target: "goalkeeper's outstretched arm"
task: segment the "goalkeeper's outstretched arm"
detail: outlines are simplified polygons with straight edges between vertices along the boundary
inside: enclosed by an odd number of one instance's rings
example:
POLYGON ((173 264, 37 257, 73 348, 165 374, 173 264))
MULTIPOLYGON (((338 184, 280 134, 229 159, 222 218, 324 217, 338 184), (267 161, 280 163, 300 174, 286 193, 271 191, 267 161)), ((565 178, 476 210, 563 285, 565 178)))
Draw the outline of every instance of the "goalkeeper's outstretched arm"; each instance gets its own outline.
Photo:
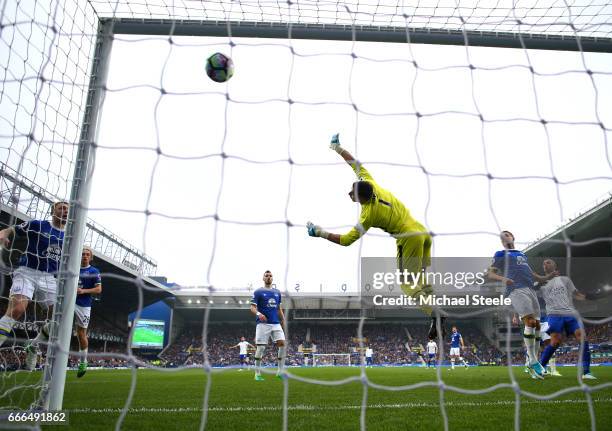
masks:
POLYGON ((339 137, 339 133, 332 136, 330 145, 330 149, 331 149, 338 153, 353 169, 357 174, 362 167, 360 162, 349 152, 347 150, 340 146, 339 137))
POLYGON ((340 239, 341 235, 325 231, 323 228, 310 222, 308 222, 307 227, 309 236, 316 237, 320 237, 325 239, 336 244, 342 245, 340 239))
MULTIPOLYGON (((323 228, 310 222, 307 223, 308 235, 314 237, 320 237, 339 245, 346 246, 351 244, 361 237, 369 227, 365 219, 361 218, 358 228, 353 228, 351 231, 344 235, 337 234, 325 231, 323 228)), ((330 148, 339 154, 352 168, 360 179, 368 180, 374 182, 370 174, 362 167, 360 162, 353 157, 351 153, 341 147, 339 139, 339 133, 332 136, 330 144, 330 148)), ((371 196, 367 196, 365 193, 359 192, 359 187, 357 183, 353 183, 353 190, 348 194, 353 201, 362 203, 367 201, 371 196), (359 200, 358 195, 363 196, 363 202, 359 200)), ((365 184, 365 181, 360 181, 359 184, 362 183, 369 187, 370 195, 374 192, 371 184, 365 184)))

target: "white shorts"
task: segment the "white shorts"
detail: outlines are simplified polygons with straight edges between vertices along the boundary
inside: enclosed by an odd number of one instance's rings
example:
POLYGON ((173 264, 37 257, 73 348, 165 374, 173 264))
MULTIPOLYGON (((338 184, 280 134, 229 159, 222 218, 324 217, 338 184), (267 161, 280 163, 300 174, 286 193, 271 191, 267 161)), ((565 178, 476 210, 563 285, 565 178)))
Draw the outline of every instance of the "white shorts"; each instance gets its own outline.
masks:
POLYGON ((548 322, 541 322, 540 328, 540 332, 541 340, 544 341, 550 340, 550 335, 545 331, 547 331, 549 327, 548 322))
POLYGON ((537 297, 534 291, 528 287, 514 289, 508 296, 511 300, 512 306, 521 319, 529 315, 536 317, 540 317, 540 309, 537 297))
POLYGON ((255 341, 257 345, 267 345, 270 338, 275 342, 281 340, 285 340, 284 332, 281 325, 279 324, 258 323, 256 327, 256 332, 255 341))
POLYGON ((91 307, 87 307, 75 305, 75 323, 78 327, 83 328, 87 330, 90 319, 91 311, 91 307))
POLYGON ((461 355, 460 348, 458 347, 451 347, 450 350, 450 356, 459 356, 461 355))
POLYGON ((57 283, 55 278, 52 274, 27 267, 19 267, 13 272, 12 279, 12 283, 10 295, 22 295, 31 300, 33 299, 38 303, 45 308, 55 304, 57 293, 57 283))

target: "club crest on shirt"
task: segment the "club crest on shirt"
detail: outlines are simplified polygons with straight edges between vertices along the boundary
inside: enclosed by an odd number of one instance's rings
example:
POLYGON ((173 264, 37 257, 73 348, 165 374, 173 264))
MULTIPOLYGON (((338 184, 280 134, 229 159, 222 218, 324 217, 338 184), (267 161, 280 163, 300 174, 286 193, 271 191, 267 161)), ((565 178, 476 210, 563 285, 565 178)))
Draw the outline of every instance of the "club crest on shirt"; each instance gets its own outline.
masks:
POLYGON ((273 308, 277 306, 276 298, 274 297, 272 297, 268 299, 268 303, 267 306, 273 308))
POLYGON ((57 246, 49 246, 46 251, 46 256, 44 256, 54 260, 59 261, 61 256, 61 247, 57 246))

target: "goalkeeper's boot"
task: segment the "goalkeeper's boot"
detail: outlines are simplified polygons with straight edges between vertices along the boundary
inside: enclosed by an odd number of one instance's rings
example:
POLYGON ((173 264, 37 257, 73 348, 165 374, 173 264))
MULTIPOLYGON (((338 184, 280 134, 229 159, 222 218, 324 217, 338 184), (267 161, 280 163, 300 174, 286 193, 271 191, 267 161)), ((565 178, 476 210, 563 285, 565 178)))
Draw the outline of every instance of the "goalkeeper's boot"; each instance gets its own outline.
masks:
POLYGON ((263 381, 265 380, 264 377, 259 374, 255 374, 255 376, 254 380, 257 381, 263 381))
POLYGON ((582 375, 583 380, 594 380, 598 379, 594 376, 589 372, 590 373, 586 373, 582 375))
POLYGON ((80 378, 84 376, 86 372, 87 368, 87 362, 80 362, 78 368, 77 374, 77 378, 80 378))
POLYGON ((544 379, 544 369, 542 365, 537 361, 535 362, 530 364, 530 370, 533 371, 532 377, 534 374, 536 379, 544 379))
POLYGON ((38 354, 37 349, 33 344, 28 344, 25 348, 26 355, 25 362, 25 369, 29 371, 33 371, 36 367, 38 354))

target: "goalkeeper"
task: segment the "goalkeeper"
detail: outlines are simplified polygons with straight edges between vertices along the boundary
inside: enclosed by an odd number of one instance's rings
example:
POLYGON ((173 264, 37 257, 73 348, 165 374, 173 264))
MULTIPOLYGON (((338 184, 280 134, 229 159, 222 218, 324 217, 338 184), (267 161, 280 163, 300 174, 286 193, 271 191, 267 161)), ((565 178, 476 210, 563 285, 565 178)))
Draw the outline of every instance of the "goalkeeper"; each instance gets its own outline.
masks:
MULTIPOLYGON (((346 150, 340 146, 339 135, 335 134, 332 138, 330 148, 338 153, 351 167, 356 173, 358 181, 354 182, 348 194, 352 201, 361 203, 361 214, 358 224, 347 233, 342 235, 328 232, 311 222, 307 224, 308 234, 313 237, 320 237, 337 244, 344 246, 350 245, 362 236, 370 227, 377 227, 392 235, 396 240, 398 269, 403 273, 405 269, 410 274, 416 274, 425 270, 430 265, 432 240, 426 228, 413 218, 408 210, 392 193, 378 185, 367 170, 346 150)), ((431 293, 431 286, 423 283, 403 284, 402 288, 406 294, 414 297, 431 293)), ((436 331, 435 318, 433 318, 429 334, 431 338, 436 338, 436 331)), ((431 314, 431 308, 423 309, 427 314, 431 314)))

